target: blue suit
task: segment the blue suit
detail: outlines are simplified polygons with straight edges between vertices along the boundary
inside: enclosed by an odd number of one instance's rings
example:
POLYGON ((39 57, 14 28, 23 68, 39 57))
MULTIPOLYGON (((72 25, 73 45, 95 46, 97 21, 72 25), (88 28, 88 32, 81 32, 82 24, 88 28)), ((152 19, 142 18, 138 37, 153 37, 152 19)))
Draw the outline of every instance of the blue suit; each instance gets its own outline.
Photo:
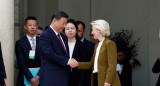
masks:
POLYGON ((70 71, 70 67, 67 65, 69 58, 69 51, 68 47, 67 38, 65 35, 61 34, 60 34, 62 38, 66 48, 67 53, 65 52, 63 47, 55 33, 51 27, 50 27, 45 31, 43 32, 40 38, 40 48, 41 60, 40 79, 40 85, 43 86, 68 86, 69 76, 70 71))
MULTIPOLYGON (((31 78, 33 78, 32 74, 31 73, 28 68, 32 68, 39 67, 41 66, 41 62, 40 59, 41 61, 40 57, 38 49, 39 51, 39 37, 36 37, 36 45, 35 58, 34 60, 30 59, 29 58, 29 51, 32 50, 31 46, 29 42, 29 41, 25 35, 24 37, 16 42, 15 53, 16 51, 17 62, 17 64, 18 62, 17 67, 19 70, 17 81, 17 86, 24 86, 24 78, 23 76, 24 74, 29 82, 31 78)), ((37 75, 39 76, 39 72, 37 75)))
POLYGON ((4 79, 6 78, 5 67, 4 66, 2 53, 1 48, 1 42, 0 44, 0 86, 4 86, 4 79))

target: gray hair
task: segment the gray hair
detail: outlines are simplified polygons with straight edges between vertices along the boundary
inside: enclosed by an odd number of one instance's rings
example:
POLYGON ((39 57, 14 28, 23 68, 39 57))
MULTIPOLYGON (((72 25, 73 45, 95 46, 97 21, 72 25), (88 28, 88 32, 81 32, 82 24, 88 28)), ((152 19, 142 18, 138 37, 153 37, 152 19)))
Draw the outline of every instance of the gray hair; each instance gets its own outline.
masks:
POLYGON ((101 35, 106 37, 110 36, 110 28, 108 22, 107 22, 104 20, 101 19, 93 21, 90 23, 92 26, 93 27, 96 29, 100 30, 101 31, 101 35))

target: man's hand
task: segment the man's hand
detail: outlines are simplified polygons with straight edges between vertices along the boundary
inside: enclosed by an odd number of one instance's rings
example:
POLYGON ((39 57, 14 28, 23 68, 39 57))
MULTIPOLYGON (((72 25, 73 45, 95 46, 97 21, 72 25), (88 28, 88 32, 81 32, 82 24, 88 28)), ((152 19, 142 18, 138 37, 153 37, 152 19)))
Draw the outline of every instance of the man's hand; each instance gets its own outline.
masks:
POLYGON ((38 84, 35 78, 32 78, 31 81, 31 86, 38 86, 38 84))
POLYGON ((7 84, 7 80, 5 78, 4 80, 4 86, 9 86, 7 84))
POLYGON ((80 66, 79 65, 77 61, 73 58, 72 58, 70 59, 69 60, 69 64, 68 65, 73 68, 80 66))
POLYGON ((40 77, 38 76, 35 77, 35 78, 38 84, 38 82, 40 77))

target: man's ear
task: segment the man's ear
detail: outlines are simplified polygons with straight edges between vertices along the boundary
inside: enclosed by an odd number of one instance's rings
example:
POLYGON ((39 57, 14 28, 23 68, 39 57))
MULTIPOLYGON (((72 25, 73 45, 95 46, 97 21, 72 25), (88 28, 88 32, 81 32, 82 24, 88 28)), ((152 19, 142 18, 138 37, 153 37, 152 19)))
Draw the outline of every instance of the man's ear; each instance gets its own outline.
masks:
POLYGON ((56 22, 58 20, 55 18, 54 17, 53 22, 56 22))
POLYGON ((24 25, 24 29, 26 30, 26 25, 24 25))

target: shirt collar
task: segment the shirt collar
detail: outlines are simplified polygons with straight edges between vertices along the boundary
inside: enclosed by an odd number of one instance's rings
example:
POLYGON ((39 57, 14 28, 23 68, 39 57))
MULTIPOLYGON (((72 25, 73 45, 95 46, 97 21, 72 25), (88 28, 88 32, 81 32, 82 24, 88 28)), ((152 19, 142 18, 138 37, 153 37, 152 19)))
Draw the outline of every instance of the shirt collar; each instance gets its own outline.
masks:
POLYGON ((58 34, 50 24, 50 28, 52 28, 52 29, 55 33, 57 36, 58 34))
MULTIPOLYGON (((26 34, 27 37, 30 41, 31 39, 31 37, 30 36, 26 34)), ((33 39, 36 40, 36 35, 34 35, 33 39)))
POLYGON ((83 42, 84 42, 84 37, 80 40, 83 42))

